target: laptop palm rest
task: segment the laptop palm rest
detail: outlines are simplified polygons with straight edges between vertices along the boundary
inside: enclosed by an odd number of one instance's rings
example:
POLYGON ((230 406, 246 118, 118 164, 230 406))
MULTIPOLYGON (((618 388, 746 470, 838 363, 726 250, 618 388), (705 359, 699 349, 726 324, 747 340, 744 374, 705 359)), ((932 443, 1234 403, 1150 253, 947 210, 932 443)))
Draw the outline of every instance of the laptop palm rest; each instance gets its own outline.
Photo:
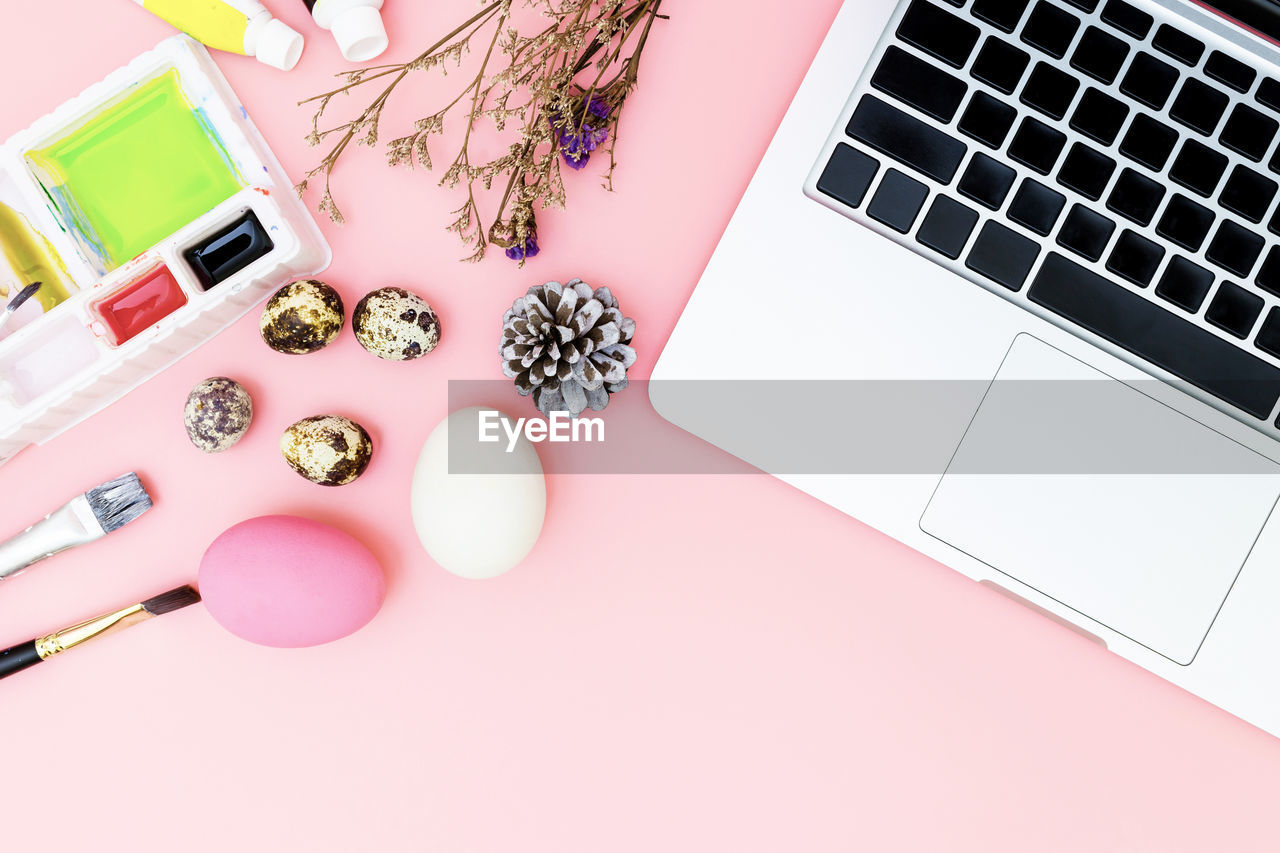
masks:
POLYGON ((1165 404, 1030 336, 1017 336, 919 522, 922 530, 1046 596, 1182 665, 1191 663, 1280 495, 1280 466, 1165 404))

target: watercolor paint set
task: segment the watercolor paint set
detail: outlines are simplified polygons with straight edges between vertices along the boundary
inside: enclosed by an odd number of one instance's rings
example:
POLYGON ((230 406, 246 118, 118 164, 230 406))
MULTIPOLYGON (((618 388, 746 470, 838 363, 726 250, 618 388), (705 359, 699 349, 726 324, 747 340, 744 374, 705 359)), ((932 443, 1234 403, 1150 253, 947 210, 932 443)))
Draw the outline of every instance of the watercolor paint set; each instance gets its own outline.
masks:
POLYGON ((234 322, 272 291, 295 278, 314 275, 329 265, 331 251, 276 159, 203 46, 185 35, 168 39, 12 137, 0 149, 0 307, 31 282, 42 282, 38 291, 0 329, 0 464, 30 444, 42 443, 112 403, 234 322))

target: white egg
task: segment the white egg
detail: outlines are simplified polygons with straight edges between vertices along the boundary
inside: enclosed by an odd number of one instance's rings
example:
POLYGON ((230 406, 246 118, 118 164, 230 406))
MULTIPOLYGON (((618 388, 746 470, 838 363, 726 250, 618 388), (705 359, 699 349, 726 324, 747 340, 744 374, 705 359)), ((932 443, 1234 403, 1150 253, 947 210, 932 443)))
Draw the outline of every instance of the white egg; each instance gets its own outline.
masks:
POLYGON ((521 434, 513 444, 496 419, 504 417, 513 428, 517 420, 494 410, 475 407, 456 411, 439 424, 425 441, 413 476, 411 502, 412 516, 419 539, 432 558, 450 573, 469 579, 489 579, 505 573, 521 562, 532 549, 542 530, 546 505, 545 476, 535 447, 521 434), (479 441, 483 413, 487 413, 488 435, 497 434, 498 441, 479 441), (451 451, 450 433, 458 437, 451 451))

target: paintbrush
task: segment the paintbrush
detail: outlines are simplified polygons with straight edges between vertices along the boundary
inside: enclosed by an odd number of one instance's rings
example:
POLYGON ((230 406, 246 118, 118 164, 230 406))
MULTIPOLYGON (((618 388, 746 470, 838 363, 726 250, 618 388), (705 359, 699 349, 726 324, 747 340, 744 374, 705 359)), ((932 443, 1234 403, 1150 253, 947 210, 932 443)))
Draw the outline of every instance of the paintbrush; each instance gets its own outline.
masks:
POLYGON ((0 544, 0 580, 17 574, 30 565, 69 548, 95 541, 133 521, 152 507, 152 501, 136 474, 129 473, 90 490, 67 503, 21 533, 0 544))
POLYGON ((88 641, 194 604, 201 600, 198 591, 190 585, 185 585, 137 604, 78 624, 38 639, 12 647, 0 653, 0 679, 42 662, 51 657, 88 641))
POLYGON ((0 330, 4 327, 18 309, 41 289, 42 282, 36 281, 26 286, 13 297, 0 315, 0 330))

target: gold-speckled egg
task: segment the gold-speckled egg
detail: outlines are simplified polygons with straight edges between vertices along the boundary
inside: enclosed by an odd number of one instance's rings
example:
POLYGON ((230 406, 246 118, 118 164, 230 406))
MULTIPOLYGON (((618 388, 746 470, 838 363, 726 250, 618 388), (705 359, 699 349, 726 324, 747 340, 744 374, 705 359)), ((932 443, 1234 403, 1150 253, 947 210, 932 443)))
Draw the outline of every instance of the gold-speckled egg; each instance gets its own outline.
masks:
POLYGON ((372 441, 367 431, 359 424, 345 417, 334 415, 322 415, 303 419, 290 426, 283 434, 280 444, 282 454, 290 466, 300 475, 314 483, 325 486, 341 486, 355 481, 368 467, 373 451, 372 441))
POLYGON ((274 350, 288 354, 308 354, 323 348, 337 338, 344 325, 344 305, 336 290, 324 282, 310 279, 293 282, 278 290, 266 303, 260 321, 262 339, 274 350))
POLYGON ((201 451, 211 454, 223 452, 239 442, 250 427, 253 417, 253 404, 250 395, 237 381, 223 377, 214 377, 201 382, 189 394, 184 411, 184 423, 191 442, 201 451))
POLYGON ((417 359, 431 352, 440 343, 441 325, 437 314, 423 298, 402 288, 387 287, 370 292, 358 303, 353 313, 352 324, 357 340, 367 351, 384 360, 405 361, 417 359))

